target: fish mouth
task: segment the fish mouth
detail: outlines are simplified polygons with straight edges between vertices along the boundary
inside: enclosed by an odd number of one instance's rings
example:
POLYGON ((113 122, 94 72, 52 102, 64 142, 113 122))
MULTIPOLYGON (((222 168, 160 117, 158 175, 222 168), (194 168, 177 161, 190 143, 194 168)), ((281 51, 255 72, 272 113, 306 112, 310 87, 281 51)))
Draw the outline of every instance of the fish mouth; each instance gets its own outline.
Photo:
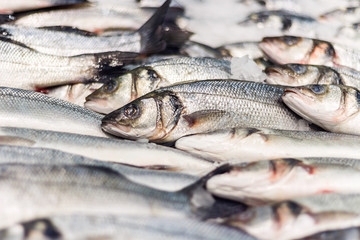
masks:
POLYGON ((108 99, 102 98, 88 98, 87 96, 86 101, 84 104, 85 107, 96 112, 104 114, 108 114, 116 109, 111 108, 108 103, 108 99))
POLYGON ((131 126, 118 124, 117 122, 110 120, 103 120, 101 126, 102 130, 107 133, 117 136, 130 139, 134 139, 134 137, 129 134, 128 134, 131 130, 131 126))

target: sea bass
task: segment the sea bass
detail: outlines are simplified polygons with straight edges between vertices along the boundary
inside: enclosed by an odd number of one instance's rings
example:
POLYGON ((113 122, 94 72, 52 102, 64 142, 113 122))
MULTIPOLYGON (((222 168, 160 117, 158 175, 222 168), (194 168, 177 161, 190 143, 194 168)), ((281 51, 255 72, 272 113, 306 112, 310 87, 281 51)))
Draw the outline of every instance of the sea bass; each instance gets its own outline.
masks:
POLYGON ((7 145, 54 149, 91 158, 101 161, 127 164, 135 166, 158 170, 166 170, 187 173, 192 175, 201 176, 215 168, 219 164, 215 161, 207 160, 196 157, 182 151, 168 147, 158 145, 151 143, 138 142, 119 139, 114 139, 84 135, 33 129, 4 127, 0 127, 0 144, 7 145))
MULTIPOLYGON (((200 176, 196 176, 180 173, 175 168, 169 169, 171 171, 161 171, 121 164, 114 162, 107 162, 95 160, 94 158, 89 158, 56 150, 36 147, 8 146, 0 145, 0 164, 9 164, 11 163, 53 165, 84 165, 96 167, 106 167, 125 176, 130 181, 160 190, 167 191, 178 191, 194 183, 200 179, 200 176)), ((8 141, 8 144, 15 145, 15 137, 12 142, 8 141)), ((209 170, 202 175, 203 176, 211 170, 209 170)), ((1 136, 0 139, 4 139, 5 137, 1 136)), ((194 165, 196 168, 196 163, 194 160, 194 165)), ((211 169, 212 171, 215 167, 211 169)))
POLYGON ((37 218, 42 218, 50 215, 80 213, 99 214, 103 213, 108 214, 148 217, 155 216, 160 216, 178 218, 201 216, 206 213, 206 209, 212 206, 215 200, 196 183, 190 187, 178 192, 171 192, 161 191, 131 182, 120 174, 107 168, 93 167, 82 165, 72 166, 74 165, 0 164, 0 190, 1 194, 0 203, 0 212, 2 217, 0 221, 0 227, 4 228, 20 222, 27 221, 37 218))
POLYGON ((282 99, 287 106, 305 119, 323 128, 324 129, 332 132, 343 133, 360 135, 360 125, 359 104, 360 94, 358 90, 354 88, 340 85, 307 85, 309 86, 295 87, 290 87, 286 88, 282 99))
POLYGON ((155 90, 108 114, 102 121, 102 129, 111 134, 132 139, 146 138, 156 142, 167 142, 176 140, 182 136, 233 127, 264 127, 293 130, 309 130, 307 123, 300 119, 286 108, 281 101, 281 97, 284 88, 253 82, 230 80, 205 80, 179 84, 155 90))
POLYGON ((259 46, 270 59, 279 64, 295 63, 304 64, 324 65, 332 67, 333 66, 343 66, 355 69, 355 70, 360 71, 360 51, 355 49, 332 43, 315 39, 291 36, 284 36, 280 37, 267 37, 263 39, 259 46))
POLYGON ((320 232, 331 230, 343 229, 360 225, 360 213, 359 209, 360 199, 360 194, 349 194, 343 195, 342 194, 322 194, 304 198, 299 198, 281 202, 270 205, 250 208, 244 212, 236 215, 226 220, 227 223, 240 228, 257 238, 262 239, 295 239, 302 238, 320 232))
POLYGON ((126 52, 153 53, 161 51, 165 48, 166 44, 163 39, 163 31, 161 25, 165 17, 169 4, 168 0, 138 31, 125 33, 120 35, 106 36, 102 37, 95 34, 85 34, 81 31, 70 28, 58 27, 36 28, 12 25, 2 25, 0 28, 0 35, 7 38, 25 45, 37 51, 42 53, 60 56, 72 56, 84 54, 89 54, 118 51, 126 52), (47 38, 47 41, 42 40, 47 38))
POLYGON ((34 219, 31 221, 25 222, 0 231, 0 236, 2 240, 13 240, 17 239, 30 240, 34 237, 38 240, 58 239, 75 240, 103 239, 110 240, 127 239, 138 240, 151 239, 166 240, 170 239, 177 240, 201 240, 205 239, 210 240, 226 239, 233 240, 256 240, 253 237, 239 230, 223 225, 205 222, 189 218, 183 219, 164 217, 144 217, 138 216, 136 217, 108 215, 102 214, 95 215, 85 214, 73 214, 68 216, 64 215, 50 216, 43 219, 34 219))
POLYGON ((10 88, 0 88, 0 127, 26 127, 38 129, 59 131, 105 137, 106 134, 102 132, 100 128, 102 115, 98 114, 74 104, 69 103, 59 99, 52 98, 40 93, 25 90, 10 88))
POLYGON ((113 67, 117 67, 121 66, 125 63, 133 60, 139 54, 124 52, 110 52, 95 54, 72 56, 74 57, 65 57, 43 54, 25 46, 2 38, 0 41, 0 74, 1 86, 6 87, 11 87, 32 90, 58 85, 91 81, 96 81, 106 77, 104 74, 113 67))
POLYGON ((205 58, 177 57, 179 58, 164 59, 149 63, 131 70, 125 74, 104 84, 101 88, 90 95, 86 99, 85 107, 98 112, 107 114, 121 107, 135 99, 148 93, 156 89, 178 83, 188 81, 214 79, 244 79, 256 81, 263 81, 266 77, 253 61, 246 57, 242 58, 234 58, 231 60, 223 60, 211 58, 205 58))
POLYGON ((360 174, 360 159, 334 158, 310 158, 298 159, 289 158, 238 165, 234 166, 229 172, 217 175, 209 179, 206 186, 208 191, 217 196, 242 202, 245 202, 250 205, 261 205, 267 203, 275 202, 325 193, 337 193, 341 194, 354 193, 360 193, 360 185, 358 185, 360 174))
POLYGON ((1 0, 0 3, 0 12, 9 12, 26 11, 31 10, 48 7, 60 6, 64 6, 83 3, 87 3, 89 1, 85 0, 34 0, 30 1, 18 0, 13 1, 1 0))
POLYGON ((315 65, 297 64, 287 64, 283 65, 277 65, 268 67, 264 70, 267 76, 266 83, 273 84, 291 86, 299 86, 313 84, 338 84, 360 88, 360 72, 349 68, 343 67, 331 67, 315 65))
POLYGON ((360 158, 360 137, 351 135, 331 133, 322 131, 304 131, 280 130, 261 128, 233 128, 229 129, 220 130, 208 133, 198 134, 183 137, 176 141, 176 148, 186 151, 192 154, 216 161, 223 161, 235 163, 246 162, 252 162, 280 158, 327 157, 360 158))

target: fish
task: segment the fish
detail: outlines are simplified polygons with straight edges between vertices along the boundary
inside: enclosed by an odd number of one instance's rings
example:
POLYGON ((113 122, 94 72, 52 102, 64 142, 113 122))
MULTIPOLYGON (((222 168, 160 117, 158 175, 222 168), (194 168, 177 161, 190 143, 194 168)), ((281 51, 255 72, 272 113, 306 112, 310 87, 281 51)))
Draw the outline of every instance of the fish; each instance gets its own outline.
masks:
POLYGON ((1 25, 0 30, 0 35, 5 38, 21 43, 38 52, 46 54, 61 56, 74 56, 84 54, 92 54, 106 52, 133 52, 145 54, 159 52, 165 49, 166 43, 163 38, 163 31, 161 25, 165 17, 170 1, 169 0, 164 3, 144 25, 134 32, 129 32, 118 35, 106 36, 102 37, 95 34, 85 33, 77 29, 59 26, 51 27, 39 28, 11 25, 1 25), (47 38, 47 41, 42 40, 47 38))
POLYGON ((335 193, 339 194, 360 193, 360 185, 356 184, 360 175, 360 159, 338 158, 286 158, 257 162, 240 164, 233 166, 232 170, 222 174, 214 176, 207 181, 206 186, 207 191, 216 196, 246 203, 253 206, 269 204, 301 197, 306 197, 320 194, 335 193))
POLYGON ((249 208, 244 212, 233 216, 223 221, 230 225, 238 227, 253 236, 260 239, 299 239, 317 233, 325 231, 345 229, 351 227, 359 226, 360 222, 358 205, 360 200, 360 194, 345 194, 345 195, 333 193, 321 194, 309 197, 298 198, 287 201, 282 201, 274 204, 249 208))
POLYGON ((352 227, 354 228, 349 228, 338 230, 331 231, 327 231, 315 234, 304 238, 304 240, 335 240, 339 239, 346 240, 358 239, 360 238, 360 234, 359 230, 360 230, 358 227, 352 227))
POLYGON ((300 116, 328 131, 339 133, 353 134, 358 135, 360 134, 359 125, 359 103, 360 93, 356 88, 340 85, 321 85, 316 84, 297 87, 290 87, 286 88, 282 97, 283 100, 286 105, 300 116))
POLYGON ((84 104, 86 100, 85 98, 90 94, 99 88, 103 85, 103 83, 97 82, 93 82, 91 83, 79 83, 66 85, 62 85, 50 88, 41 89, 41 92, 46 94, 48 96, 56 98, 73 103, 82 107, 84 107, 84 104))
POLYGON ((220 164, 216 161, 214 161, 192 156, 192 155, 176 149, 151 143, 130 141, 126 140, 91 136, 85 135, 35 129, 4 127, 0 127, 0 145, 25 146, 23 147, 54 149, 94 159, 99 161, 117 163, 121 163, 144 168, 158 170, 163 170, 186 173, 195 176, 201 176, 212 170, 220 164))
POLYGON ((352 24, 352 23, 360 21, 360 8, 359 6, 355 7, 354 6, 352 7, 340 8, 324 13, 319 16, 319 21, 323 22, 336 23, 343 25, 348 24, 352 24))
POLYGON ((155 90, 106 115, 102 121, 102 129, 106 132, 113 135, 131 139, 148 139, 155 142, 171 142, 189 134, 202 133, 232 127, 264 127, 293 130, 310 130, 308 124, 284 107, 281 99, 284 90, 280 87, 260 83, 235 80, 204 80, 173 85, 155 90))
POLYGON ((53 7, 58 6, 64 6, 78 4, 84 3, 88 3, 88 1, 86 0, 43 0, 25 1, 21 0, 11 1, 1 0, 0 3, 0 12, 13 12, 26 11, 33 10, 41 8, 53 7))
POLYGON ((90 135, 95 136, 107 137, 108 135, 103 132, 100 127, 101 123, 102 115, 96 113, 81 107, 59 99, 49 97, 41 93, 25 90, 12 88, 0 87, 0 127, 25 127, 38 129, 59 131, 66 132, 90 135))
POLYGON ((268 78, 264 82, 271 84, 291 86, 300 86, 312 84, 339 84, 353 87, 360 88, 360 72, 357 71, 350 68, 342 67, 330 67, 317 65, 295 64, 287 64, 283 65, 276 65, 265 68, 265 72, 268 78))
POLYGON ((35 90, 52 86, 91 81, 98 81, 102 79, 106 79, 106 72, 116 67, 121 67, 125 62, 130 62, 139 55, 138 53, 124 52, 108 52, 95 54, 72 56, 74 57, 64 57, 45 54, 40 53, 28 47, 11 41, 6 39, 0 38, 0 74, 1 86, 5 87, 20 88, 28 90, 35 90))
POLYGON ((192 217, 200 219, 206 214, 207 209, 211 208, 215 201, 201 186, 207 177, 180 191, 176 192, 161 191, 138 184, 132 182, 119 173, 107 168, 82 165, 64 165, 14 164, 1 164, 0 168, 1 172, 0 190, 1 194, 0 203, 0 210, 1 214, 0 227, 2 229, 17 223, 31 220, 35 218, 42 218, 50 215, 63 214, 69 215, 77 213, 126 215, 131 216, 152 217, 161 216, 175 218, 183 218, 192 217))
POLYGON ((260 58, 265 56, 258 46, 259 42, 253 41, 249 41, 247 42, 239 42, 227 44, 221 46, 217 48, 222 54, 224 56, 241 57, 247 55, 248 55, 250 59, 255 59, 260 58))
MULTIPOLYGON (((131 165, 123 164, 113 161, 106 162, 97 160, 93 158, 89 158, 79 155, 47 148, 42 148, 39 146, 34 147, 32 146, 10 145, 3 145, 4 143, 0 147, 0 164, 10 164, 12 163, 20 164, 64 165, 84 165, 96 167, 103 167, 108 168, 122 175, 131 181, 140 184, 159 190, 175 192, 180 190, 194 183, 215 168, 210 169, 208 172, 204 171, 204 174, 197 176, 187 174, 179 172, 174 168, 164 171, 154 170, 147 166, 144 168, 131 165)), ((13 142, 17 139, 13 136, 13 142)), ((194 162, 194 167, 196 167, 196 162, 194 162)), ((1 139, 5 138, 3 135, 1 139)))
POLYGON ((101 239, 114 240, 126 238, 142 240, 147 239, 155 239, 164 240, 168 239, 181 240, 201 240, 205 238, 209 240, 225 239, 242 240, 255 240, 255 238, 239 230, 227 226, 214 223, 200 221, 196 219, 180 219, 165 217, 134 217, 109 215, 73 214, 68 216, 62 215, 49 216, 43 219, 36 219, 18 224, 6 229, 0 230, 0 235, 3 240, 13 240, 14 234, 18 239, 29 240, 34 237, 38 240, 45 240, 56 238, 76 240, 101 239))
POLYGON ((360 137, 353 135, 331 133, 324 131, 308 131, 280 130, 264 128, 231 128, 229 129, 223 129, 207 133, 197 134, 182 137, 176 141, 175 147, 179 149, 201 157, 215 161, 236 163, 247 162, 253 162, 281 158, 327 157, 338 158, 359 158, 360 154, 360 137))
POLYGON ((360 72, 360 50, 349 47, 316 39, 292 36, 282 36, 280 37, 265 37, 259 45, 262 50, 269 59, 279 64, 296 63, 300 64, 323 65, 331 67, 336 66, 334 67, 344 66, 360 72))
POLYGON ((261 27, 261 28, 265 27, 269 27, 277 29, 281 29, 282 31, 286 31, 293 30, 293 28, 306 29, 312 27, 317 23, 315 19, 309 16, 286 10, 268 10, 252 13, 246 17, 247 18, 239 23, 244 24, 254 23, 261 27))
POLYGON ((217 49, 201 43, 188 40, 190 41, 187 41, 181 46, 179 50, 180 54, 191 57, 202 57, 217 58, 221 59, 223 57, 220 51, 217 49))
POLYGON ((156 89, 178 83, 188 81, 214 79, 245 79, 257 81, 265 79, 265 76, 255 63, 245 57, 240 59, 235 58, 231 60, 225 60, 210 58, 176 57, 178 58, 163 59, 135 68, 115 79, 109 81, 100 88, 91 94, 86 98, 85 107, 97 112, 107 114, 144 95, 156 89))

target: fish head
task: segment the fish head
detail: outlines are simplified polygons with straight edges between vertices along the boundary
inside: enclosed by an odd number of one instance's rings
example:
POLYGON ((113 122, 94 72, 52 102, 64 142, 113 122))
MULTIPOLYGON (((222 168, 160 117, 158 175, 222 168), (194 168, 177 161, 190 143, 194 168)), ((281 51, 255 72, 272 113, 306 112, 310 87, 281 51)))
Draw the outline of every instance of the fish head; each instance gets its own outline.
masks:
POLYGON ((118 136, 131 139, 147 139, 157 141, 167 136, 176 125, 180 117, 183 107, 181 103, 174 94, 166 92, 156 92, 154 91, 129 103, 105 116, 102 121, 102 129, 106 132, 118 136))
POLYGON ((279 64, 296 63, 306 63, 309 52, 313 49, 313 40, 311 39, 299 37, 291 36, 283 36, 281 37, 267 37, 262 40, 259 44, 260 49, 273 61, 279 64))
POLYGON ((317 74, 318 72, 316 68, 314 69, 311 65, 295 64, 287 64, 283 65, 278 65, 267 67, 265 71, 267 78, 266 82, 270 84, 274 84, 290 86, 297 86, 306 85, 314 83, 314 78, 317 79, 317 74))
POLYGON ((127 72, 129 73, 124 74, 117 78, 111 80, 106 83, 100 88, 91 94, 86 98, 85 106, 90 109, 102 113, 107 114, 119 108, 145 94, 151 91, 156 89, 161 79, 155 71, 148 67, 140 67, 127 72))
POLYGON ((285 104, 296 113, 305 119, 322 127, 326 124, 328 126, 333 126, 344 120, 350 114, 347 114, 347 104, 350 104, 346 97, 346 91, 338 85, 316 85, 312 85, 290 88, 286 88, 282 97, 285 104))

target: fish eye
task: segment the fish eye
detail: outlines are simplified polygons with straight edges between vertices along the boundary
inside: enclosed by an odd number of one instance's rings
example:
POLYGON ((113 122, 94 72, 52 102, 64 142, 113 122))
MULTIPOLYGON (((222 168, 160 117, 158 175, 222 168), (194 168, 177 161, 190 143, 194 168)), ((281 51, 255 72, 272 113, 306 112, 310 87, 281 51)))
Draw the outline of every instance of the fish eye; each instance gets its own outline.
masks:
POLYGON ((117 89, 118 85, 117 81, 112 80, 108 82, 104 85, 104 90, 109 93, 115 91, 113 90, 117 89))
POLYGON ((325 91, 325 87, 320 85, 312 85, 310 88, 311 91, 316 94, 323 94, 325 91))
POLYGON ((158 77, 157 73, 153 70, 149 69, 147 72, 147 73, 149 77, 152 81, 156 80, 158 77))
POLYGON ((289 68, 298 74, 302 74, 306 72, 306 66, 299 64, 293 64, 289 65, 289 68))
POLYGON ((287 45, 290 46, 294 45, 298 43, 300 39, 299 37, 287 36, 283 37, 282 38, 283 42, 287 45))
POLYGON ((125 108, 124 109, 124 113, 125 117, 130 118, 128 119, 133 119, 137 118, 140 112, 138 106, 134 105, 135 104, 131 104, 125 108))

